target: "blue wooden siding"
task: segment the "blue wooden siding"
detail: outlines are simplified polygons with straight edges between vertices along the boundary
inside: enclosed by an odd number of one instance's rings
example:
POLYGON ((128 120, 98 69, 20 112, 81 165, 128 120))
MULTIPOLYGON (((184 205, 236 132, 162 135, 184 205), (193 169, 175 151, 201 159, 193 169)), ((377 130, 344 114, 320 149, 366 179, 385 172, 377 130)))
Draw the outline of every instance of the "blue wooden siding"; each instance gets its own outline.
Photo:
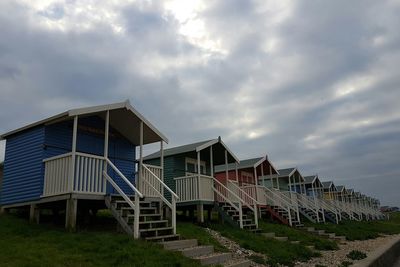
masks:
MULTIPOLYGON (((102 156, 104 152, 104 129, 105 121, 95 115, 90 117, 82 118, 78 119, 77 151, 80 152, 102 156)), ((109 158, 113 163, 131 182, 135 183, 135 165, 134 161, 136 153, 135 152, 135 146, 121 136, 114 129, 110 128, 109 145, 109 158)), ((72 133, 73 121, 50 125, 46 127, 45 152, 45 158, 51 157, 70 152, 72 145, 72 133)), ((131 194, 132 192, 127 184, 113 171, 109 167, 108 173, 126 193, 131 194)), ((107 188, 107 192, 112 194, 117 193, 110 185, 107 188)))
POLYGON ((45 135, 44 127, 40 126, 17 134, 9 137, 7 141, 5 154, 4 171, 0 203, 3 205, 29 201, 39 199, 43 188, 43 170, 42 166, 44 137, 45 135))
MULTIPOLYGON (((8 137, 5 156, 3 181, 0 196, 1 205, 17 203, 39 199, 43 192, 44 168, 43 159, 70 152, 72 145, 72 121, 68 121, 50 125, 36 127, 8 137)), ((96 116, 92 116, 79 119, 79 126, 85 126, 78 129, 77 144, 77 151, 90 154, 99 155, 103 156, 104 146, 104 121, 100 118, 96 116)), ((135 179, 135 146, 116 132, 114 129, 110 129, 109 150, 109 158, 126 177, 134 183, 135 179)), ((116 173, 109 171, 110 176, 114 178, 119 186, 127 193, 131 194, 133 192, 129 188, 116 173)), ((107 192, 110 193, 117 193, 109 186, 107 192)))

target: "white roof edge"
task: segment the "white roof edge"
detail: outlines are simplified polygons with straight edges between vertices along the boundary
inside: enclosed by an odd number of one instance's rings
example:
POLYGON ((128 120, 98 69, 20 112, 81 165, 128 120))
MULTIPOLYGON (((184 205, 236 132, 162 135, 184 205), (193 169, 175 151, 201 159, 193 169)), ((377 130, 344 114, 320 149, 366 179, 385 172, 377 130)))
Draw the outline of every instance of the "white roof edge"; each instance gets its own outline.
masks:
POLYGON ((196 148, 196 152, 198 152, 208 147, 220 142, 228 152, 235 160, 238 163, 240 163, 240 161, 236 156, 236 155, 232 153, 232 152, 225 144, 220 137, 219 138, 211 140, 208 142, 197 147, 196 148))
POLYGON ((265 156, 262 157, 259 161, 255 163, 253 167, 255 168, 264 162, 267 158, 266 154, 265 156))
POLYGON ((160 136, 163 141, 167 143, 169 142, 165 135, 164 135, 153 125, 130 104, 129 100, 125 100, 127 101, 115 103, 103 105, 99 105, 90 107, 73 109, 67 111, 45 119, 32 123, 20 128, 11 131, 4 134, 0 136, 0 140, 4 139, 5 137, 18 132, 46 123, 65 116, 69 116, 70 117, 99 112, 109 110, 113 110, 118 109, 125 108, 133 113, 142 121, 153 131, 160 136))
POLYGON ((130 104, 129 100, 128 99, 125 103, 127 109, 134 113, 137 116, 152 130, 158 134, 162 139, 164 142, 168 144, 169 142, 168 138, 163 134, 151 123, 140 113, 130 104))
POLYGON ((255 163, 253 167, 255 168, 259 165, 264 161, 267 160, 271 166, 276 172, 279 176, 279 172, 277 168, 273 165, 271 161, 269 161, 268 155, 266 155, 262 157, 259 161, 255 163))
POLYGON ((68 116, 68 110, 67 112, 63 112, 45 119, 43 119, 16 129, 5 133, 0 136, 0 140, 4 140, 5 138, 6 137, 18 132, 44 124, 60 118, 68 116))

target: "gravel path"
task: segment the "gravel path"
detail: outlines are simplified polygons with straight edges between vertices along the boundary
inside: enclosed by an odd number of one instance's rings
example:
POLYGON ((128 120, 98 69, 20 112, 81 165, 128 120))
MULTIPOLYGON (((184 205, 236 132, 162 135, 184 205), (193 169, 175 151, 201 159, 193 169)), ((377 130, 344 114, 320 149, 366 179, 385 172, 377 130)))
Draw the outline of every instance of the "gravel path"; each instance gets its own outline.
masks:
POLYGON ((314 266, 318 264, 329 267, 336 267, 340 265, 344 261, 353 261, 346 256, 350 251, 354 250, 358 250, 363 252, 367 254, 367 257, 369 252, 373 251, 383 245, 389 241, 399 237, 400 235, 389 235, 383 236, 375 239, 360 241, 348 241, 345 243, 339 245, 340 249, 335 251, 321 251, 322 256, 318 258, 314 258, 309 261, 305 263, 296 263, 296 267, 314 266))
MULTIPOLYGON (((228 249, 232 254, 232 258, 234 259, 241 260, 245 260, 249 256, 255 255, 261 257, 265 259, 267 259, 267 257, 263 254, 255 252, 251 250, 245 249, 241 247, 235 242, 227 238, 222 236, 220 233, 215 231, 208 228, 206 228, 206 231, 210 233, 214 239, 215 239, 222 245, 228 249)), ((259 264, 254 262, 250 265, 256 267, 261 266, 269 266, 267 265, 259 264)))

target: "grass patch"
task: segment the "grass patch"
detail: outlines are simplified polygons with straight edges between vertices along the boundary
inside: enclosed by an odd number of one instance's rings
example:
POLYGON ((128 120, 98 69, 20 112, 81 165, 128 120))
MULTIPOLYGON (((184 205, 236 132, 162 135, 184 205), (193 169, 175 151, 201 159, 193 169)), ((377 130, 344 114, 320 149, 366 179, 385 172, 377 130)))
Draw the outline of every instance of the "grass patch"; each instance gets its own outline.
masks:
POLYGON ((209 227, 219 232, 224 236, 238 243, 241 247, 252 250, 256 252, 262 253, 268 257, 268 259, 266 263, 272 266, 277 266, 280 264, 288 266, 293 266, 295 261, 306 261, 315 256, 319 256, 319 254, 314 252, 302 245, 295 244, 291 244, 288 242, 283 242, 272 239, 268 239, 260 235, 256 234, 237 228, 232 227, 228 225, 212 224, 209 227))
POLYGON ((334 241, 319 237, 301 230, 290 227, 285 225, 272 223, 268 223, 260 221, 258 226, 265 232, 273 232, 280 236, 287 236, 291 240, 298 240, 303 245, 310 245, 314 246, 317 250, 334 250, 338 249, 338 244, 334 241))
POLYGON ((208 233, 204 228, 193 223, 187 222, 178 222, 177 225, 177 233, 181 235, 184 239, 197 239, 200 245, 213 245, 216 252, 217 251, 222 252, 226 252, 229 250, 223 246, 208 233))
POLYGON ((333 224, 329 223, 325 224, 312 224, 308 223, 307 225, 312 226, 318 229, 326 230, 328 232, 332 232, 338 235, 346 236, 347 240, 353 241, 354 240, 364 240, 377 238, 383 234, 396 234, 400 233, 400 213, 396 212, 391 214, 390 220, 380 221, 343 221, 338 224, 333 224))
POLYGON ((197 266, 196 262, 183 256, 177 252, 172 252, 163 250, 160 245, 139 240, 134 240, 126 235, 112 232, 82 231, 75 233, 67 233, 61 228, 57 228, 51 225, 37 225, 29 224, 26 220, 9 215, 0 216, 0 259, 1 265, 11 267, 18 266, 89 266, 163 266, 197 266))
POLYGON ((356 250, 352 250, 351 252, 346 255, 349 258, 353 260, 360 260, 366 258, 367 256, 366 254, 360 251, 356 250))

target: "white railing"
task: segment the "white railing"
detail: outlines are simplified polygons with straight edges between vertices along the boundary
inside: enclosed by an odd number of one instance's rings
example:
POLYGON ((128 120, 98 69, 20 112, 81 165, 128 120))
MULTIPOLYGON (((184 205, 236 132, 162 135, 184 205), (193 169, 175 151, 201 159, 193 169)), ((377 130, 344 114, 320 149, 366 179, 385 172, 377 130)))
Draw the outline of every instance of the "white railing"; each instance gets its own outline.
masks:
POLYGON ((277 190, 264 187, 264 195, 266 199, 265 202, 270 206, 276 206, 281 208, 286 211, 288 215, 289 225, 292 226, 293 224, 292 211, 294 211, 297 217, 297 219, 300 223, 300 219, 297 206, 293 206, 291 199, 288 199, 283 192, 277 190))
POLYGON ((53 157, 43 160, 45 167, 43 197, 45 197, 74 192, 75 193, 104 194, 106 193, 106 181, 102 174, 105 164, 104 157, 84 153, 76 152, 75 155, 75 170, 73 175, 71 175, 72 171, 72 153, 68 153, 53 157))
POLYGON ((337 224, 338 224, 341 217, 340 218, 340 213, 337 209, 330 201, 330 200, 323 199, 319 199, 319 205, 320 205, 322 209, 329 211, 335 215, 335 219, 337 224))
POLYGON ((319 209, 314 201, 313 201, 307 196, 303 194, 298 193, 294 193, 297 195, 298 202, 300 206, 307 209, 308 210, 312 211, 316 216, 317 222, 319 222, 320 221, 319 216, 319 209))
POLYGON ((240 199, 242 203, 242 205, 248 207, 252 212, 253 210, 254 217, 254 221, 256 225, 257 229, 258 227, 258 215, 257 204, 257 200, 255 199, 251 196, 245 191, 241 188, 240 188, 236 182, 229 180, 227 180, 227 184, 229 189, 234 192, 238 192, 236 194, 240 199))
POLYGON ((256 199, 258 205, 267 205, 266 199, 264 195, 264 190, 265 192, 264 186, 258 185, 242 185, 241 188, 244 191, 253 198, 256 199))
POLYGON ((209 176, 203 175, 199 175, 196 174, 188 176, 180 177, 175 178, 176 192, 179 198, 178 202, 201 201, 214 201, 214 195, 212 187, 214 178, 209 176))
POLYGON ((43 160, 45 167, 44 179, 43 196, 49 196, 67 193, 69 192, 71 187, 71 171, 72 153, 65 154, 43 160))
POLYGON ((138 187, 142 193, 146 196, 153 197, 158 197, 158 192, 162 193, 164 196, 163 192, 164 188, 161 182, 162 178, 158 178, 161 177, 162 169, 160 166, 156 166, 147 164, 143 164, 143 169, 141 175, 142 175, 139 180, 139 187, 138 187))
POLYGON ((104 159, 106 160, 107 165, 111 167, 120 177, 124 182, 126 184, 132 189, 135 194, 134 201, 134 203, 132 202, 130 197, 126 195, 126 194, 119 186, 107 173, 107 168, 103 171, 103 175, 104 177, 117 191, 129 205, 134 211, 134 222, 133 226, 134 238, 137 239, 140 237, 139 228, 140 206, 140 198, 143 198, 143 195, 122 173, 108 158, 104 159))
POLYGON ((239 212, 239 224, 240 228, 243 228, 243 215, 242 202, 239 196, 238 196, 224 185, 216 179, 214 177, 214 183, 212 187, 213 191, 214 191, 216 196, 215 197, 216 201, 221 203, 225 203, 229 205, 239 212))
POLYGON ((160 179, 161 175, 161 168, 157 168, 154 166, 143 164, 142 167, 142 176, 141 180, 146 184, 146 187, 149 192, 148 192, 151 196, 155 196, 160 198, 171 210, 171 222, 173 229, 173 233, 176 234, 176 203, 179 199, 178 195, 174 192, 160 179), (171 202, 164 197, 164 189, 168 191, 171 195, 171 202), (153 172, 154 169, 157 173, 157 174, 153 172))
POLYGON ((104 157, 93 155, 77 152, 75 162, 75 170, 73 192, 83 193, 106 194, 106 180, 103 176, 103 171, 105 166, 105 162, 104 157))

